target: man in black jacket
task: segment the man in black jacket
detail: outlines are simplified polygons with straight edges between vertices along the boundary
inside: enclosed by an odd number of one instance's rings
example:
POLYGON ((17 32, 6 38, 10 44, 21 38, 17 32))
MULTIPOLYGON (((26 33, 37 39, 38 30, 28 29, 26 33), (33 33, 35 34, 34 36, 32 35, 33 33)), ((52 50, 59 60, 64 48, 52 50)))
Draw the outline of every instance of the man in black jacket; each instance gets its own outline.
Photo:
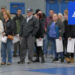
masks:
POLYGON ((28 9, 27 12, 27 16, 24 20, 22 24, 21 29, 20 37, 22 37, 21 44, 20 58, 20 62, 17 63, 20 64, 24 64, 27 51, 28 49, 28 57, 29 61, 28 64, 32 62, 33 62, 33 56, 34 44, 35 40, 34 36, 35 36, 38 30, 39 26, 39 22, 33 15, 33 9, 28 9))
MULTIPOLYGON (((19 38, 19 35, 18 35, 20 32, 22 22, 24 18, 22 14, 22 11, 19 9, 18 8, 16 16, 13 18, 13 20, 15 24, 15 28, 14 33, 17 39, 19 38)), ((17 55, 17 50, 20 50, 20 41, 19 41, 15 43, 14 46, 14 57, 18 56, 17 55)), ((20 51, 19 52, 20 54, 20 51)))

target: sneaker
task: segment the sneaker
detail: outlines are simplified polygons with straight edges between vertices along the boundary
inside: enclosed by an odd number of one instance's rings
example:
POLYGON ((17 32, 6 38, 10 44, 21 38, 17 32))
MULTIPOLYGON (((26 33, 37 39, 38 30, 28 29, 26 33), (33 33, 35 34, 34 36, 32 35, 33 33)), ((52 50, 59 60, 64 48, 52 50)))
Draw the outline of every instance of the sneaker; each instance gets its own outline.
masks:
POLYGON ((18 64, 25 64, 25 62, 23 61, 19 61, 18 64))
POLYGON ((28 60, 27 64, 30 64, 35 62, 31 60, 28 60))
POLYGON ((8 62, 7 65, 11 65, 12 64, 8 62))
POLYGON ((71 63, 74 63, 74 58, 72 58, 70 59, 71 63))
POLYGON ((1 65, 6 65, 6 63, 4 62, 2 62, 1 65))
POLYGON ((53 62, 58 61, 58 59, 56 57, 54 60, 53 58, 53 62))
POLYGON ((66 57, 65 59, 67 63, 71 63, 71 62, 70 58, 66 57))
POLYGON ((40 62, 39 59, 37 59, 33 61, 34 63, 39 62, 40 62))

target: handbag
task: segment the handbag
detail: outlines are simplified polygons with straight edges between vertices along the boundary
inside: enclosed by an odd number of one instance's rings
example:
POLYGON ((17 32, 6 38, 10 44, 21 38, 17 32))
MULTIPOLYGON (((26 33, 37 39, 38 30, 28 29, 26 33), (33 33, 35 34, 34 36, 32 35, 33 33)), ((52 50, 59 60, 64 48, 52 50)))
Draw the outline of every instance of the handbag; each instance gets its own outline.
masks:
POLYGON ((67 49, 67 53, 74 53, 74 49, 75 39, 71 39, 71 40, 68 39, 67 49))
POLYGON ((63 52, 63 41, 58 39, 56 39, 56 52, 58 53, 63 52))
POLYGON ((7 36, 2 36, 2 40, 0 40, 4 43, 7 43, 7 36))
POLYGON ((36 38, 36 43, 37 47, 42 47, 43 45, 43 37, 41 40, 37 39, 36 38))
POLYGON ((8 39, 13 40, 15 38, 11 35, 8 35, 8 39))

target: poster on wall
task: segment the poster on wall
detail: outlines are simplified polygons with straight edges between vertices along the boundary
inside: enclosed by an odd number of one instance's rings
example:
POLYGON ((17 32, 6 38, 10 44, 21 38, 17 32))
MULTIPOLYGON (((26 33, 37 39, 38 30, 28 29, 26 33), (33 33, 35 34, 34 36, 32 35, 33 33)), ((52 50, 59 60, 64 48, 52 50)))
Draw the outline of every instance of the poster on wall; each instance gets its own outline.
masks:
POLYGON ((25 14, 25 3, 16 3, 18 2, 14 3, 16 2, 11 2, 10 5, 10 13, 12 14, 16 14, 17 10, 20 9, 22 10, 22 14, 25 14))
POLYGON ((69 10, 68 17, 68 24, 71 25, 75 25, 75 2, 69 2, 68 7, 68 12, 69 10))

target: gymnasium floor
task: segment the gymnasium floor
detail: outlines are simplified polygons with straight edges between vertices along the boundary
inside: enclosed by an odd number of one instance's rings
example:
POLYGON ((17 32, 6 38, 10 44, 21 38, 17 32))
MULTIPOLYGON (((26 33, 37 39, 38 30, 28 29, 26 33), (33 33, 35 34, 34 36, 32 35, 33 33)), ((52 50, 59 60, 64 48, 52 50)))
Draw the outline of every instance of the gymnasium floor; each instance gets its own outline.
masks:
POLYGON ((13 58, 13 64, 10 66, 4 65, 6 66, 0 66, 0 75, 75 75, 75 64, 70 64, 62 63, 63 64, 59 63, 61 62, 51 63, 48 57, 46 60, 46 63, 43 64, 39 63, 34 63, 30 64, 24 63, 26 64, 19 64, 21 65, 17 64, 17 60, 18 62, 19 58, 13 58))

